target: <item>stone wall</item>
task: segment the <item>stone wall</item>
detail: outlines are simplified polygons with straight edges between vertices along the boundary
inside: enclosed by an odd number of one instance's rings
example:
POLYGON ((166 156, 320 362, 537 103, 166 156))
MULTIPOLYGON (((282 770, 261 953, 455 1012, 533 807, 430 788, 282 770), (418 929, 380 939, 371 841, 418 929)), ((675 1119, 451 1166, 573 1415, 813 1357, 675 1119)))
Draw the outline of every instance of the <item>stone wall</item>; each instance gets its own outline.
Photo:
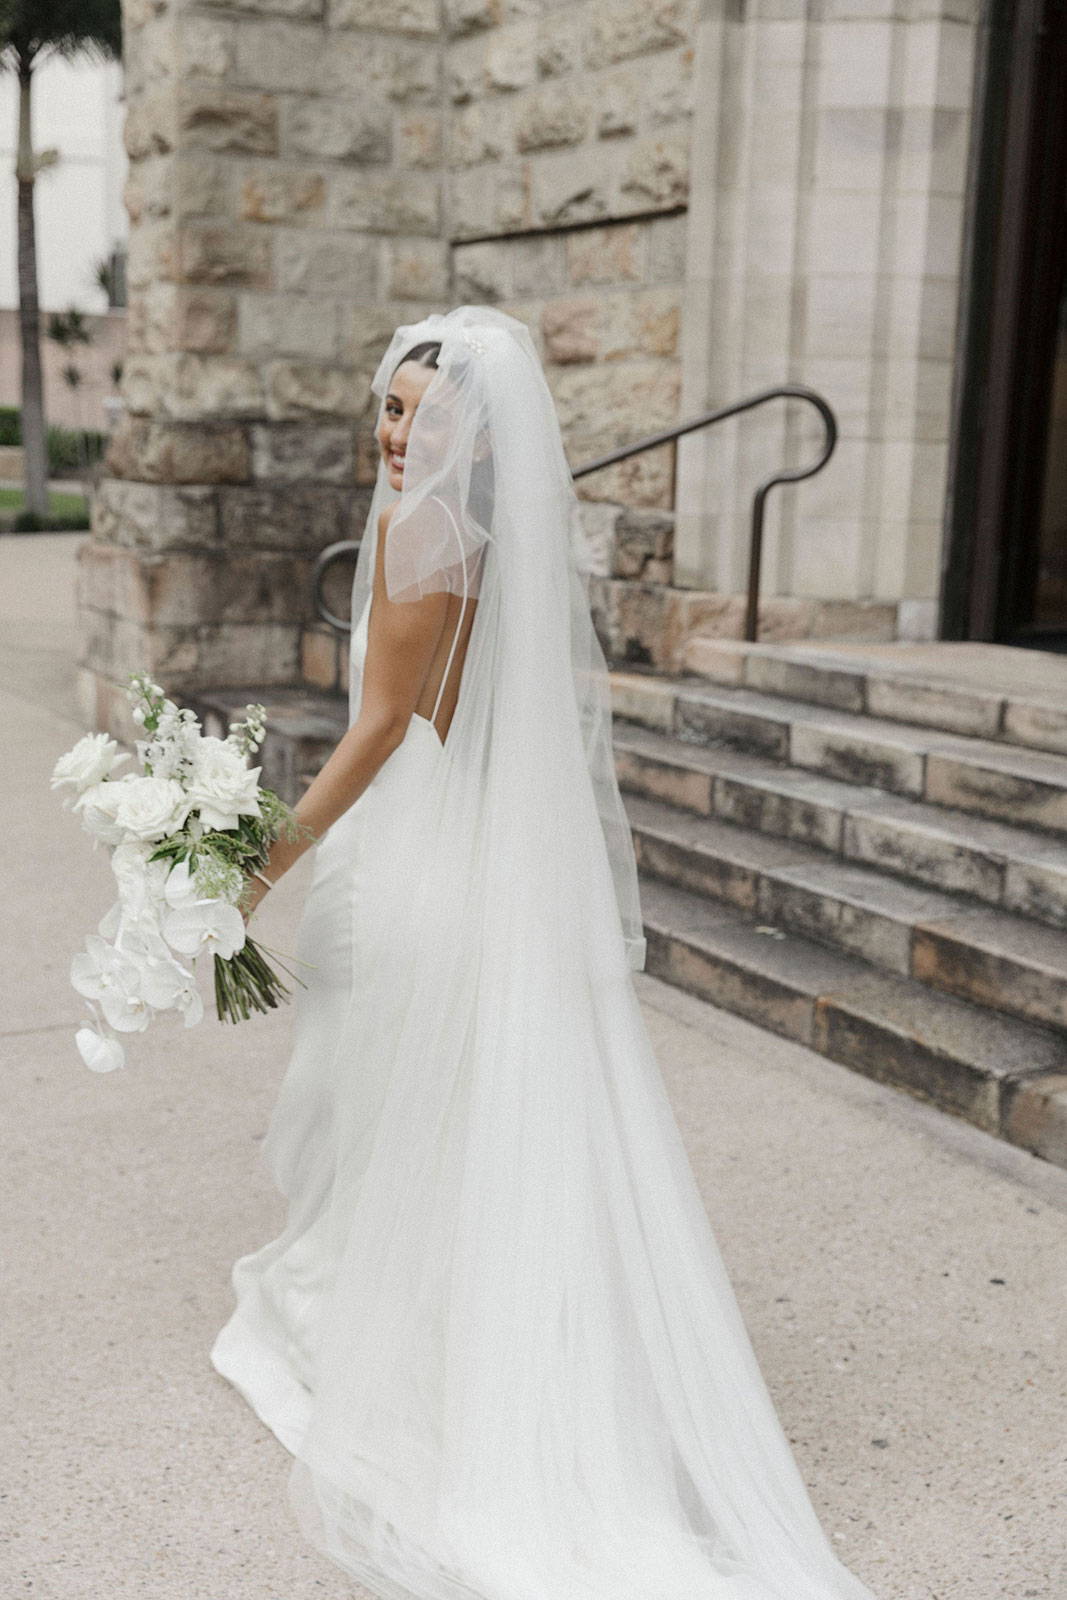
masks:
MULTIPOLYGON (((755 0, 749 5, 711 4, 697 29, 698 81, 685 305, 682 410, 687 413, 784 380, 805 382, 827 394, 839 416, 842 440, 827 470, 811 481, 771 497, 765 592, 824 601, 862 599, 890 604, 903 635, 933 634, 945 508, 979 0, 755 0)), ((811 459, 818 447, 817 425, 779 404, 726 429, 713 441, 690 439, 679 446, 675 582, 730 592, 743 586, 752 488, 782 461, 811 459)))

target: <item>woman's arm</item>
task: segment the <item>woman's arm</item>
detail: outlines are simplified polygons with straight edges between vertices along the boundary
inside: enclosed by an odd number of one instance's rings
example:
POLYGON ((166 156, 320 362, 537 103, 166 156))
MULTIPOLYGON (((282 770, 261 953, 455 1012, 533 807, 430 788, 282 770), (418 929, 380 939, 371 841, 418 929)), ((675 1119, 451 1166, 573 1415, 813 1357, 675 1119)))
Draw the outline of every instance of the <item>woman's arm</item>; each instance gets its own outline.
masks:
MULTIPOLYGON (((413 601, 391 601, 385 587, 384 559, 388 525, 394 508, 390 505, 380 516, 360 711, 294 809, 297 820, 311 831, 294 840, 275 839, 263 870, 267 878, 276 881, 356 801, 403 738, 417 702, 446 621, 448 594, 442 590, 413 601)), ((267 889, 258 878, 250 878, 246 900, 248 916, 267 889)))

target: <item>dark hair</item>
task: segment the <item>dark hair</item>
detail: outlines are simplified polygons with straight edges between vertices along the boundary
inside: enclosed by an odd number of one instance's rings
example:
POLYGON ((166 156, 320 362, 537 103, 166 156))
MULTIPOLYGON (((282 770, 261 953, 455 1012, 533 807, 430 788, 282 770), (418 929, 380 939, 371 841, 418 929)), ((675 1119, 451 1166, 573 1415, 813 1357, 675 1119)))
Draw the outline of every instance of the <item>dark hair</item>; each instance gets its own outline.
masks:
POLYGON ((430 341, 416 344, 394 365, 393 375, 399 366, 412 361, 425 368, 436 369, 437 365, 437 357, 441 349, 441 341, 430 341))

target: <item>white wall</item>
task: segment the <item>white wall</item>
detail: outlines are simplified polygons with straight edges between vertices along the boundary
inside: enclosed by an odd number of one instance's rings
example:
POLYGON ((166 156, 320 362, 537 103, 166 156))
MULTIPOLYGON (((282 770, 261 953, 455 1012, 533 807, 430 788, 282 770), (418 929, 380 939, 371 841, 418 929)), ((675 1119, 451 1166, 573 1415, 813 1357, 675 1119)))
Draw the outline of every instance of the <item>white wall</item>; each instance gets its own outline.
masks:
MULTIPOLYGON (((119 64, 49 58, 34 73, 33 132, 35 149, 57 148, 59 163, 40 174, 36 187, 39 293, 45 310, 63 310, 72 304, 85 311, 106 311, 107 298, 94 282, 94 265, 127 237, 127 220, 122 198, 127 161, 122 143, 122 73, 119 64)), ((0 72, 0 309, 17 305, 15 151, 17 135, 17 84, 11 71, 0 72)))

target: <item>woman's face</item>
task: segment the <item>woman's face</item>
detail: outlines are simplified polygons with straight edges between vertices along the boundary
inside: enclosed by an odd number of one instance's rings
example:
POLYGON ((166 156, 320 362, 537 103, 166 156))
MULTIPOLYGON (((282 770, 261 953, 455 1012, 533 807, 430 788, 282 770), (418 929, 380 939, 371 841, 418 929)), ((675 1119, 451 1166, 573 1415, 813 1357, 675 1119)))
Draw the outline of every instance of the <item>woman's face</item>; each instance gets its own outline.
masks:
POLYGON ((403 362, 392 376, 377 434, 382 455, 386 462, 388 479, 391 486, 398 490, 402 489, 404 461, 413 418, 423 394, 436 373, 436 369, 423 367, 414 362, 403 362))

